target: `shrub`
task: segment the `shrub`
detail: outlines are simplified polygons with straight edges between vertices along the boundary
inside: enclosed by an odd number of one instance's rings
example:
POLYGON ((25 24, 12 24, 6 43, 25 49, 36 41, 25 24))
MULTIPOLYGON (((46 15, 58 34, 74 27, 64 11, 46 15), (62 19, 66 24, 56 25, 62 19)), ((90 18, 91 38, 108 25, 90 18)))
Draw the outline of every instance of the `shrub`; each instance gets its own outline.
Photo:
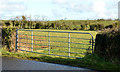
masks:
POLYGON ((100 30, 104 28, 105 27, 104 24, 97 24, 98 31, 99 30, 100 30))
POLYGON ((81 30, 85 30, 86 26, 87 25, 83 24, 81 26, 81 30))
POLYGON ((105 27, 106 29, 109 28, 113 28, 113 25, 109 25, 105 27))
POLYGON ((8 21, 9 22, 5 22, 6 27, 7 26, 10 26, 10 22, 8 21))
POLYGON ((39 23, 36 23, 35 29, 41 29, 43 25, 40 21, 39 23))
POLYGON ((109 28, 113 28, 113 25, 109 25, 109 28))
POLYGON ((55 23, 51 23, 51 27, 54 28, 55 28, 55 23))
POLYGON ((100 56, 112 61, 115 59, 116 59, 120 60, 120 47, 119 49, 120 45, 120 32, 119 31, 115 31, 113 30, 108 32, 104 32, 100 34, 98 34, 96 35, 95 46, 95 51, 94 52, 100 56))
POLYGON ((19 22, 17 20, 15 23, 15 26, 19 26, 19 22))
POLYGON ((90 25, 90 30, 95 30, 96 26, 95 28, 95 25, 90 25))
POLYGON ((12 40, 12 36, 15 31, 15 28, 11 28, 7 27, 9 28, 2 28, 2 42, 3 46, 7 46, 8 50, 10 51, 11 44, 12 40))
POLYGON ((118 27, 119 23, 118 22, 114 22, 116 23, 113 23, 115 27, 118 27))

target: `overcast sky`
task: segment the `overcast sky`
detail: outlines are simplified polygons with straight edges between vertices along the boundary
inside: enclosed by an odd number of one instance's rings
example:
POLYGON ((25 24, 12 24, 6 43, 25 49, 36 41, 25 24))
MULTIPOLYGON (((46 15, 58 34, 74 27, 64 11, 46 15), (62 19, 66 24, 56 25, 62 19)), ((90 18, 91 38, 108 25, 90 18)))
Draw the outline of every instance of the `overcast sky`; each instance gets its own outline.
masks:
POLYGON ((118 17, 118 1, 120 0, 0 0, 0 15, 1 19, 9 19, 14 17, 23 15, 28 16, 32 16, 32 18, 40 16, 39 17, 39 19, 46 18, 48 20, 58 20, 62 19, 73 20, 82 20, 91 19, 106 18, 104 19, 110 18, 114 19, 118 17))

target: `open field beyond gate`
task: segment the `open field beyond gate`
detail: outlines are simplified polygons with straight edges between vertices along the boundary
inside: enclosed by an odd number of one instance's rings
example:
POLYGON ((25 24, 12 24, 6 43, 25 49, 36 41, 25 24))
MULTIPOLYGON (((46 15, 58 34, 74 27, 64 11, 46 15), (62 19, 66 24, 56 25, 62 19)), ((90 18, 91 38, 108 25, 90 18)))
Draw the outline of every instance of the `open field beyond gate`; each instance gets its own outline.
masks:
POLYGON ((75 57, 84 57, 87 52, 92 52, 92 35, 94 40, 95 39, 95 35, 98 33, 95 31, 77 31, 63 30, 65 31, 61 30, 40 30, 28 29, 30 30, 25 29, 23 30, 18 30, 18 44, 17 49, 20 50, 33 52, 47 54, 62 56, 75 57))

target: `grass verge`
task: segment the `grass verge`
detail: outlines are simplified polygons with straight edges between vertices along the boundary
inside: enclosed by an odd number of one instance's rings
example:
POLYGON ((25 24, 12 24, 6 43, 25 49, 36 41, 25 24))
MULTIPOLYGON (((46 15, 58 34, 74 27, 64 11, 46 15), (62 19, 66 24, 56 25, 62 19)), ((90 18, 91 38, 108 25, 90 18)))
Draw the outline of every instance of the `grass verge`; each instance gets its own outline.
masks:
POLYGON ((20 53, 16 52, 8 52, 7 50, 3 49, 2 52, 2 56, 12 57, 24 59, 37 61, 46 62, 59 64, 70 65, 70 66, 83 67, 95 70, 105 71, 109 70, 107 71, 120 71, 120 65, 111 63, 112 62, 105 61, 105 59, 101 58, 95 54, 88 55, 83 58, 79 59, 72 58, 62 57, 55 56, 45 55, 33 53, 27 52, 20 53))

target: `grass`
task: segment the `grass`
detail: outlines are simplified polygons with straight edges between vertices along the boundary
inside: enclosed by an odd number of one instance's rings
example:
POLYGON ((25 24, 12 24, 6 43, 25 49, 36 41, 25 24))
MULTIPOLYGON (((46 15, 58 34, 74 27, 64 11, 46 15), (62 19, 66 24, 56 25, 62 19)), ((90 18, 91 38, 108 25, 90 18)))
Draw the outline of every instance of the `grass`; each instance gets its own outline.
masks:
POLYGON ((120 71, 120 65, 116 64, 114 64, 110 62, 105 61, 105 59, 103 58, 101 58, 95 54, 88 55, 83 58, 79 59, 73 58, 62 57, 47 55, 38 54, 29 52, 17 53, 19 52, 9 52, 4 49, 2 51, 2 56, 13 57, 23 59, 38 61, 45 62, 60 64, 68 65, 73 66, 87 68, 95 70, 104 71, 112 71, 116 72, 120 71))
MULTIPOLYGON (((62 30, 48 30, 44 29, 44 30, 43 29, 40 31, 35 31, 34 30, 37 30, 35 29, 30 29, 28 30, 33 30, 33 33, 34 36, 33 37, 34 41, 33 39, 33 51, 35 52, 44 53, 48 54, 48 53, 52 54, 61 55, 67 56, 69 55, 68 50, 69 52, 68 43, 68 33, 62 33, 54 32, 50 32, 50 46, 49 48, 49 43, 48 32, 40 32, 43 31, 58 31, 71 32, 80 32, 91 33, 94 37, 95 39, 95 35, 98 33, 95 31, 78 31, 62 30), (49 50, 50 47, 50 52, 49 50)), ((92 45, 88 42, 92 40, 92 38, 90 34, 84 34, 70 33, 70 43, 71 41, 70 46, 70 56, 75 57, 84 57, 86 52, 87 52, 88 47, 89 48, 92 48, 92 45)), ((32 43, 31 36, 32 32, 30 31, 23 31, 19 30, 18 35, 19 33, 18 37, 20 38, 18 40, 19 44, 18 42, 19 47, 17 48, 24 50, 31 51, 32 44, 30 43, 32 43), (24 39, 21 39, 22 38, 24 39)), ((38 30, 40 30, 39 28, 38 30)))
POLYGON ((98 24, 96 23, 104 24, 106 26, 119 21, 115 20, 108 21, 106 20, 107 21, 103 21, 91 20, 60 20, 56 21, 49 21, 44 23, 52 23, 57 22, 61 24, 64 22, 69 25, 69 24, 73 25, 72 22, 75 22, 76 26, 77 25, 88 22, 91 24, 98 24))

